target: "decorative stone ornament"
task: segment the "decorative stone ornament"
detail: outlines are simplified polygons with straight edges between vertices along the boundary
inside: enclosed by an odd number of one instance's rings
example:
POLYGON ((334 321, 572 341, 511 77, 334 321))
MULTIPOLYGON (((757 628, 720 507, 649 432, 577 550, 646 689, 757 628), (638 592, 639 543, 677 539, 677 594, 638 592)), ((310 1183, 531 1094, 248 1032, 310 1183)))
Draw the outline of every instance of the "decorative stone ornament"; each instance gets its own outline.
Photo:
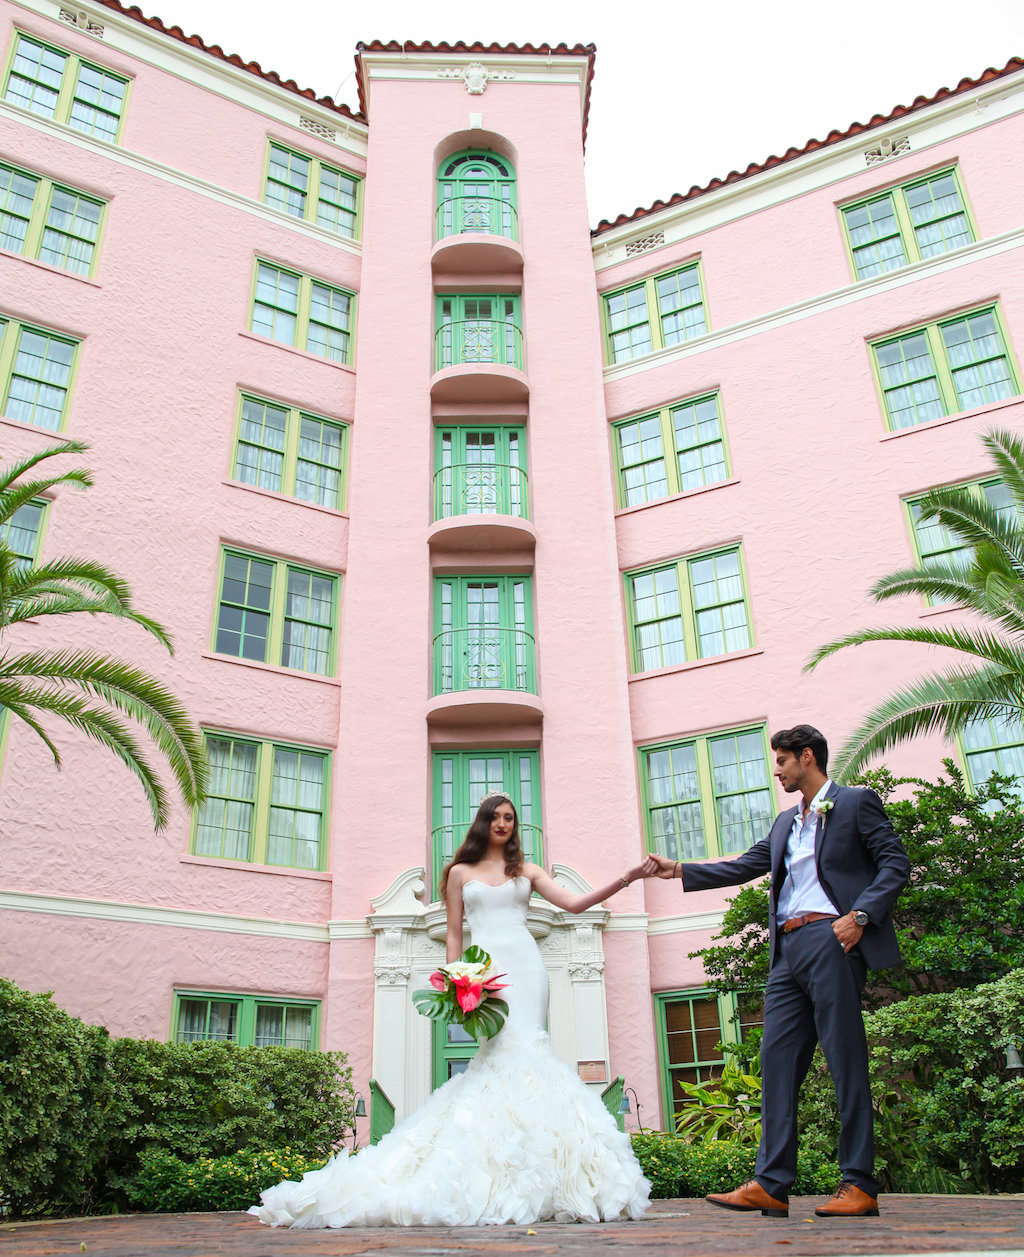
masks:
POLYGON ((507 70, 496 70, 490 69, 480 62, 472 62, 463 67, 446 68, 438 71, 438 77, 454 79, 461 78, 464 82, 468 93, 472 95, 480 95, 485 92, 488 82, 492 80, 510 80, 515 77, 514 72, 507 70))

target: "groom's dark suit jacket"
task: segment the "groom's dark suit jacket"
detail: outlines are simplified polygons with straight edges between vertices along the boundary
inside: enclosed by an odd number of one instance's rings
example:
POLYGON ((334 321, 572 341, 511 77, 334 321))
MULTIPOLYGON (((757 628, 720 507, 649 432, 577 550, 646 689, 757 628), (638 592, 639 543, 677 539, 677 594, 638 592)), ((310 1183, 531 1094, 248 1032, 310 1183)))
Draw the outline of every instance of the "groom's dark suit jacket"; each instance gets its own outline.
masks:
MULTIPOLYGON (((869 969, 896 966, 902 963, 890 911, 909 876, 909 859, 876 794, 869 789, 841 787, 833 783, 826 796, 834 808, 817 821, 815 851, 818 880, 841 916, 856 908, 867 913, 870 919, 858 946, 869 969)), ((688 892, 740 884, 770 872, 770 957, 774 964, 778 935, 777 910, 779 894, 786 875, 785 853, 797 806, 779 813, 768 835, 742 855, 732 860, 682 864, 683 890, 688 892)))

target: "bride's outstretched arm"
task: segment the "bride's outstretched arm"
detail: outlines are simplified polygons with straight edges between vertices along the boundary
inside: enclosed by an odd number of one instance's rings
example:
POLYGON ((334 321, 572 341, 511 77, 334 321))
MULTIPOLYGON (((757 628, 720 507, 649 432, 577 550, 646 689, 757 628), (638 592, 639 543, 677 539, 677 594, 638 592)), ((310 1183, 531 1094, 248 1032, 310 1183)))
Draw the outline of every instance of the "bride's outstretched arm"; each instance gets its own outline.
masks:
MULTIPOLYGON (((657 871, 657 866, 649 856, 642 864, 630 869, 617 880, 583 895, 577 895, 557 883, 542 867, 532 864, 526 864, 525 874, 530 880, 534 890, 557 907, 572 913, 580 913, 611 897, 634 881, 655 875, 657 871)), ((449 910, 449 922, 452 917, 449 910)))
POLYGON ((446 962, 457 960, 463 953, 463 887, 464 875, 459 866, 455 866, 449 873, 446 889, 447 930, 446 935, 446 962))

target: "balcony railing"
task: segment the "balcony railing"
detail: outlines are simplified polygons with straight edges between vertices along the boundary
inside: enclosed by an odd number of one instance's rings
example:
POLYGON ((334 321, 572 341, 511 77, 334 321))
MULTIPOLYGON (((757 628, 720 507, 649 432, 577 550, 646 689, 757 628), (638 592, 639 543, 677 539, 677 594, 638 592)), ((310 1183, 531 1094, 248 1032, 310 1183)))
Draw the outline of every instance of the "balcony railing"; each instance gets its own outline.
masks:
POLYGON ((473 690, 505 690, 536 693, 534 638, 526 630, 485 625, 446 630, 435 636, 433 644, 434 695, 473 690))
MULTIPOLYGON (((450 861, 456 849, 461 845, 471 822, 472 817, 459 824, 452 824, 435 827, 432 831, 433 875, 433 897, 438 895, 443 866, 450 861)), ((540 826, 520 823, 519 828, 520 843, 525 861, 543 865, 543 851, 542 830, 540 826)))
POLYGON ((460 515, 491 514, 509 515, 521 518, 528 518, 527 476, 525 470, 515 465, 492 463, 460 463, 441 468, 434 474, 434 520, 438 520, 460 515))
POLYGON ((446 322, 437 329, 435 336, 435 371, 456 365, 498 364, 523 369, 523 333, 517 325, 503 320, 474 319, 446 322))
POLYGON ((474 233, 498 236, 518 241, 518 226, 516 208, 507 201, 496 197, 467 195, 447 198, 439 203, 436 213, 436 240, 460 234, 474 233))

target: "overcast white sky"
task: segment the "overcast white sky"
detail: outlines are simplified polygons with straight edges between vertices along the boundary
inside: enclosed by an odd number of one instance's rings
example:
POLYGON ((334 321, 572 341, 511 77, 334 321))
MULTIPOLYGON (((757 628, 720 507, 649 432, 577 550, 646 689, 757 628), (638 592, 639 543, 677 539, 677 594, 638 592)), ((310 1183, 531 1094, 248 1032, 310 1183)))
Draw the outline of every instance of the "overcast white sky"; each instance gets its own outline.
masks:
POLYGON ((477 0, 375 0, 370 4, 341 0, 136 0, 144 12, 221 46, 337 101, 358 107, 352 65, 357 40, 596 43, 597 54, 587 149, 588 201, 592 223, 643 206, 795 146, 956 83, 1024 53, 1024 0, 891 0, 882 4, 837 3, 833 0, 647 0, 643 3, 603 0, 522 0, 486 5, 477 0))

